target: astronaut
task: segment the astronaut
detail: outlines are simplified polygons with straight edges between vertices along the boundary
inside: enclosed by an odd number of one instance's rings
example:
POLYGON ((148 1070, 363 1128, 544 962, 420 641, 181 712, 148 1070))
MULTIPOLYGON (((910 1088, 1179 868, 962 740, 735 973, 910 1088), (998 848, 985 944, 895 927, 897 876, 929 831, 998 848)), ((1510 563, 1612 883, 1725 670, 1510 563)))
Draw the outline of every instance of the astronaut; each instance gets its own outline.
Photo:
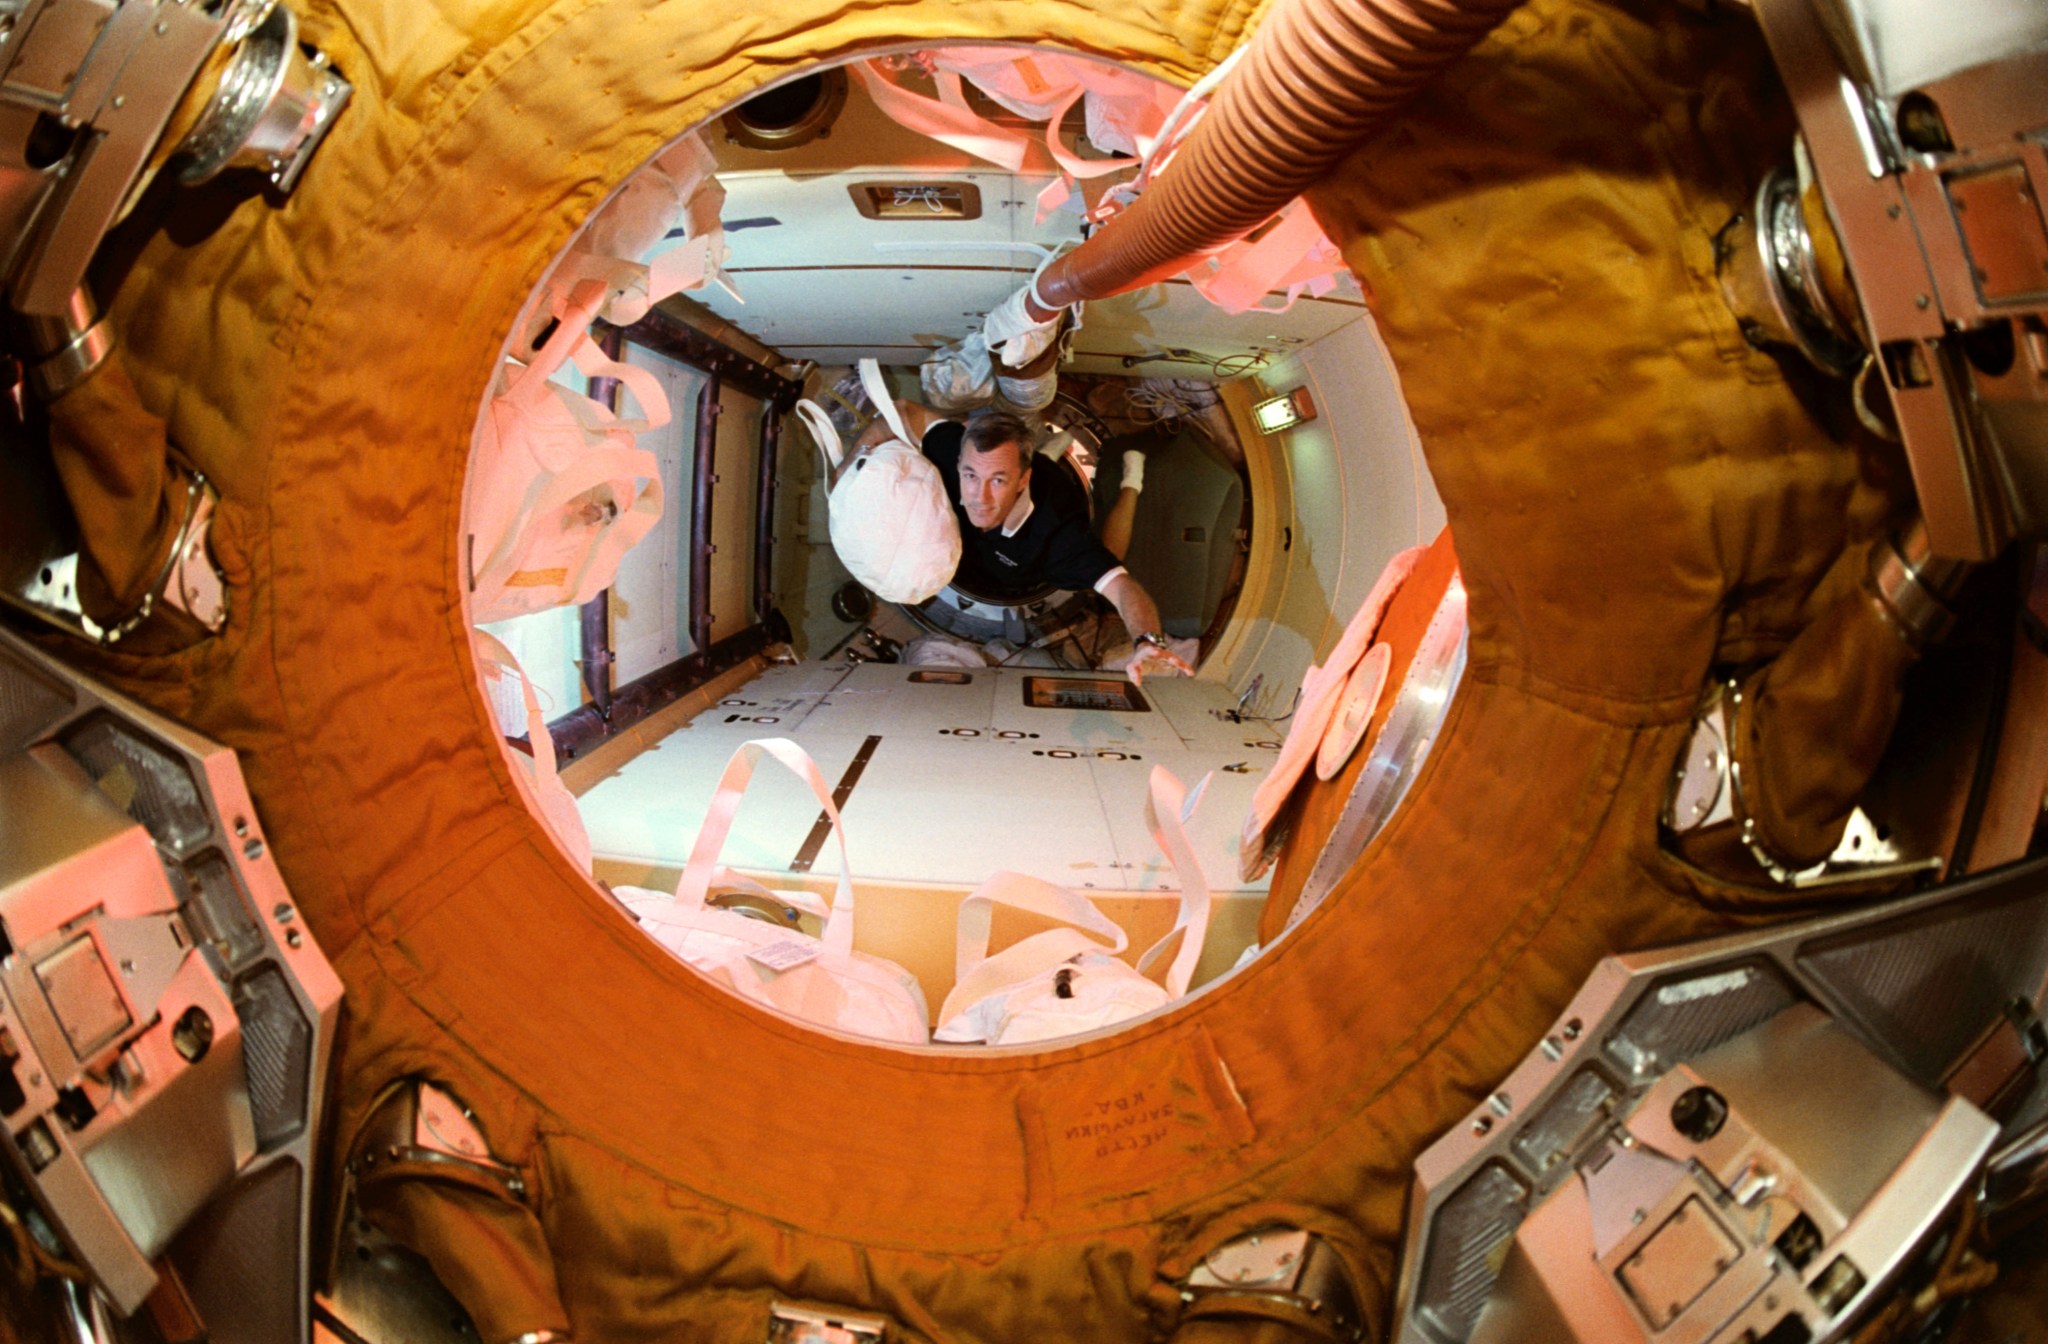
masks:
MULTIPOLYGON (((1146 671, 1192 675, 1192 667, 1166 643, 1156 602, 1120 562, 1128 547, 1143 476, 1143 454, 1126 451, 1118 498, 1105 516, 1099 539, 1089 528, 1084 490, 1074 477, 1057 470, 1033 472, 1032 430, 1024 420, 1002 411, 978 411, 962 423, 916 402, 900 401, 895 405, 906 429, 940 471, 960 529, 962 556, 958 573, 976 591, 996 596, 1025 592, 1045 582, 1074 591, 1089 587, 1110 601, 1130 634, 1134 650, 1127 669, 1133 683, 1141 683, 1146 671)), ((877 417, 856 442, 857 452, 880 444, 893 432, 885 417, 877 417)))

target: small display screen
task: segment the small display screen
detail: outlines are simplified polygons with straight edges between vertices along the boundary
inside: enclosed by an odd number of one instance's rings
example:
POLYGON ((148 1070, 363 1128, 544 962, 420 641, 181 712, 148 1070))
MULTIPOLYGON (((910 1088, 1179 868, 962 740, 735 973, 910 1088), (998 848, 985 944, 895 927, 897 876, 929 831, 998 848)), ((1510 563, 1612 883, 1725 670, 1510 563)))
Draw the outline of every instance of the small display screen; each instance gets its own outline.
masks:
POLYGON ((962 670, 922 669, 911 673, 908 679, 911 683, 922 684, 965 685, 971 684, 973 678, 971 673, 962 670))
POLYGON ((1123 712, 1149 712, 1149 706, 1138 689, 1126 681, 1118 680, 1041 676, 1027 676, 1024 680, 1023 698, 1027 707, 1037 708, 1123 712))

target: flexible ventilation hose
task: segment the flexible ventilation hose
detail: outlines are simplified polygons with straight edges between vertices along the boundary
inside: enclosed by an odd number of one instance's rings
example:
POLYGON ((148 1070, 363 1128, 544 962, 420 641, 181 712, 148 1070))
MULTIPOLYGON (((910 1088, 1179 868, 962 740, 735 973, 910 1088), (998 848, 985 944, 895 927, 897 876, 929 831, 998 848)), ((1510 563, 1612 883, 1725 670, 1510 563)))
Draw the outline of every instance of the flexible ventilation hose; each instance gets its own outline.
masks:
POLYGON ((1239 67, 1222 81, 1206 115, 1176 152, 1170 171, 1080 247, 1056 260, 1038 280, 1031 308, 1041 322, 1063 307, 1155 283, 1183 270, 1197 254, 1248 233, 1328 172, 1389 113, 1443 68, 1478 44, 1521 0, 1280 0, 1245 52, 1239 67))

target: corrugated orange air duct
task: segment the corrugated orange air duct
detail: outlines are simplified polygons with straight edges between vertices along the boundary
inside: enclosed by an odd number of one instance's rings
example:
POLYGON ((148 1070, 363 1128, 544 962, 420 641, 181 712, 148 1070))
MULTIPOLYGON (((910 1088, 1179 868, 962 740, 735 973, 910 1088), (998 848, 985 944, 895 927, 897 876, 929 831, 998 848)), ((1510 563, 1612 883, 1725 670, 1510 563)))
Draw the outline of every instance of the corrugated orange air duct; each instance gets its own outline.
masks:
POLYGON ((1060 308, 1155 283, 1183 270, 1196 254, 1249 232, 1333 168, 1388 113, 1493 29, 1522 0, 1281 0, 1251 41, 1239 68, 1222 82, 1206 115, 1176 153, 1171 171, 1075 251, 1059 258, 1039 277, 1028 309, 1035 320, 1046 321, 1060 308))

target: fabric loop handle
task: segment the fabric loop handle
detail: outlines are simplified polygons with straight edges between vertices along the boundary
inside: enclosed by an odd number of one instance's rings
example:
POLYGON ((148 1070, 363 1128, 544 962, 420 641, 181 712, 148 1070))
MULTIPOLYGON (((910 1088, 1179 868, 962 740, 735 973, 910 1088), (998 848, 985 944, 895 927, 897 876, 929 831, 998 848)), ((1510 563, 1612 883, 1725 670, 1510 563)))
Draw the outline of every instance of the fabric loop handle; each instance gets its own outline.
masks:
POLYGON ((807 398, 797 400, 795 410, 811 433, 825 459, 828 481, 832 472, 837 470, 844 458, 844 447, 838 431, 825 411, 815 402, 807 398))
POLYGON ((1121 953, 1128 945, 1127 933, 1077 893, 1033 876, 1004 870, 988 879, 961 903, 956 938, 956 982, 942 1007, 938 1020, 945 1023, 961 1010, 1010 985, 1019 983, 1085 952, 1121 953), (1001 905, 1059 920, 1074 927, 1052 929, 1023 939, 992 958, 987 955, 994 906, 1001 905))
POLYGON ((690 911, 703 910, 719 857, 756 764, 765 755, 777 760, 807 782, 828 819, 840 853, 840 869, 831 908, 822 931, 820 963, 839 969, 851 961, 854 907, 850 865, 842 821, 830 788, 814 761, 797 743, 784 737, 742 742, 729 759, 674 895, 679 908, 690 911))
POLYGON ((859 360, 858 367, 863 387, 880 415, 899 441, 915 450, 919 446, 906 429, 893 397, 881 376, 878 361, 871 357, 859 360))
MULTIPOLYGON (((962 902, 956 939, 956 981, 937 1018, 942 1025, 985 998, 1026 981, 1084 953, 1120 954, 1128 945, 1127 934, 1086 898, 1066 888, 1024 874, 999 871, 962 902), (1061 921, 1068 926, 1031 935, 992 957, 986 956, 993 908, 997 903, 1061 921)), ((1184 996, 1205 945, 1211 903, 1210 890, 1185 828, 1185 817, 1197 807, 1212 775, 1206 775, 1191 792, 1166 768, 1154 766, 1148 785, 1145 816, 1153 838, 1164 852, 1181 883, 1180 909, 1174 926, 1139 959, 1138 970, 1144 974, 1179 938, 1179 949, 1163 982, 1173 998, 1184 996)))

